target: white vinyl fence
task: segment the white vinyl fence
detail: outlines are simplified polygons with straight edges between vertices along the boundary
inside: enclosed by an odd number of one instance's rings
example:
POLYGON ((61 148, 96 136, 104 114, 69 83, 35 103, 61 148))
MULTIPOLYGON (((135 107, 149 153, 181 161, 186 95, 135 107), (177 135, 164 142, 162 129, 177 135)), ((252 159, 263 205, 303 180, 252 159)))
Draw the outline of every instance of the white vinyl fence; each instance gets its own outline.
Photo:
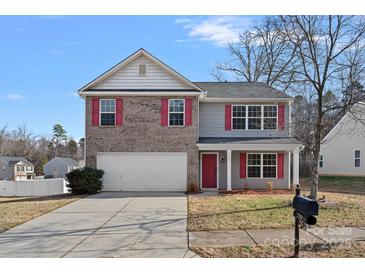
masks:
POLYGON ((46 179, 23 181, 0 181, 0 196, 43 196, 63 194, 68 192, 65 179, 61 178, 57 178, 53 179, 46 179))

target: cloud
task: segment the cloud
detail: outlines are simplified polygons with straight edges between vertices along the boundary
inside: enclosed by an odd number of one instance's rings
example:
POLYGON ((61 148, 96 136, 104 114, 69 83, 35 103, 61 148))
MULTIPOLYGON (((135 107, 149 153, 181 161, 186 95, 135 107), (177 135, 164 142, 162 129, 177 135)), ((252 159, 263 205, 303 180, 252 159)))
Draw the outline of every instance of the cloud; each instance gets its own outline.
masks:
POLYGON ((26 97, 17 93, 10 93, 5 96, 3 97, 6 99, 15 101, 20 100, 25 100, 26 98, 26 97))
POLYGON ((68 42, 63 42, 63 46, 66 47, 71 47, 80 45, 80 42, 72 41, 66 41, 68 42))
MULTIPOLYGON (((183 28, 188 30, 187 34, 190 38, 212 43, 216 46, 222 47, 227 45, 227 43, 232 42, 238 41, 239 35, 242 32, 252 25, 253 22, 251 18, 235 16, 216 16, 212 17, 208 17, 207 19, 200 20, 187 18, 179 18, 175 20, 176 24, 182 25, 183 28)), ((179 39, 179 43, 187 40, 179 39)))

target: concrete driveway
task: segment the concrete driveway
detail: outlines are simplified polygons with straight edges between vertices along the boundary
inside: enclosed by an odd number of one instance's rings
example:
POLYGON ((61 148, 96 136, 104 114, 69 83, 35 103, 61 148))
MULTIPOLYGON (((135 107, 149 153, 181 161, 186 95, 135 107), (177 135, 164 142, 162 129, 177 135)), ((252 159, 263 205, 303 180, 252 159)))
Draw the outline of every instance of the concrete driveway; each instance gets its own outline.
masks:
POLYGON ((196 255, 188 250, 188 238, 186 230, 187 204, 187 196, 179 193, 104 192, 99 194, 84 198, 0 234, 0 257, 181 257, 193 257, 196 255))

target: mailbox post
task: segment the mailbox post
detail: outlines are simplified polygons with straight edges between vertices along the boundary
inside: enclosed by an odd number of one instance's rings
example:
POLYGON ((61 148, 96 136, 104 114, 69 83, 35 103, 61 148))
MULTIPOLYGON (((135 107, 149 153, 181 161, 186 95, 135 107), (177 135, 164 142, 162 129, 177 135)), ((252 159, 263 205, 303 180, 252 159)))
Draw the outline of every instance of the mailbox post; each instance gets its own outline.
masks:
POLYGON ((294 257, 299 257, 299 232, 300 226, 305 227, 308 225, 315 225, 317 221, 316 216, 318 215, 319 209, 318 203, 316 201, 300 195, 300 188, 298 184, 297 186, 295 196, 293 200, 293 204, 295 221, 294 244, 294 257))

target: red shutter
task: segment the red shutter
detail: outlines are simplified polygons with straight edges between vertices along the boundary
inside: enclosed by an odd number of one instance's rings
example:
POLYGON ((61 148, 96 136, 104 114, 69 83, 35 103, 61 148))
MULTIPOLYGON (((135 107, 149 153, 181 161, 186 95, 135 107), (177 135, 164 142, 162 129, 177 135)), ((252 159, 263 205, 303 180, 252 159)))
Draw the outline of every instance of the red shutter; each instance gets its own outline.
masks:
POLYGON ((246 178, 246 153, 240 153, 240 178, 246 178))
POLYGON ((285 128, 285 105, 283 104, 279 104, 278 107, 278 129, 280 130, 284 130, 285 128))
POLYGON ((232 112, 231 114, 232 110, 231 105, 225 105, 225 130, 227 131, 231 130, 231 126, 232 112))
POLYGON ((190 98, 186 98, 185 101, 185 126, 191 126, 192 124, 192 99, 190 98))
POLYGON ((116 98, 116 126, 122 126, 123 114, 123 102, 122 98, 116 98))
POLYGON ((277 178, 280 179, 284 178, 284 154, 282 153, 278 153, 277 156, 277 163, 278 161, 277 166, 278 169, 277 174, 277 178))
POLYGON ((166 98, 162 98, 161 101, 161 126, 168 126, 168 99, 166 98))
POLYGON ((92 100, 92 126, 99 126, 99 98, 97 97, 93 97, 92 100))

